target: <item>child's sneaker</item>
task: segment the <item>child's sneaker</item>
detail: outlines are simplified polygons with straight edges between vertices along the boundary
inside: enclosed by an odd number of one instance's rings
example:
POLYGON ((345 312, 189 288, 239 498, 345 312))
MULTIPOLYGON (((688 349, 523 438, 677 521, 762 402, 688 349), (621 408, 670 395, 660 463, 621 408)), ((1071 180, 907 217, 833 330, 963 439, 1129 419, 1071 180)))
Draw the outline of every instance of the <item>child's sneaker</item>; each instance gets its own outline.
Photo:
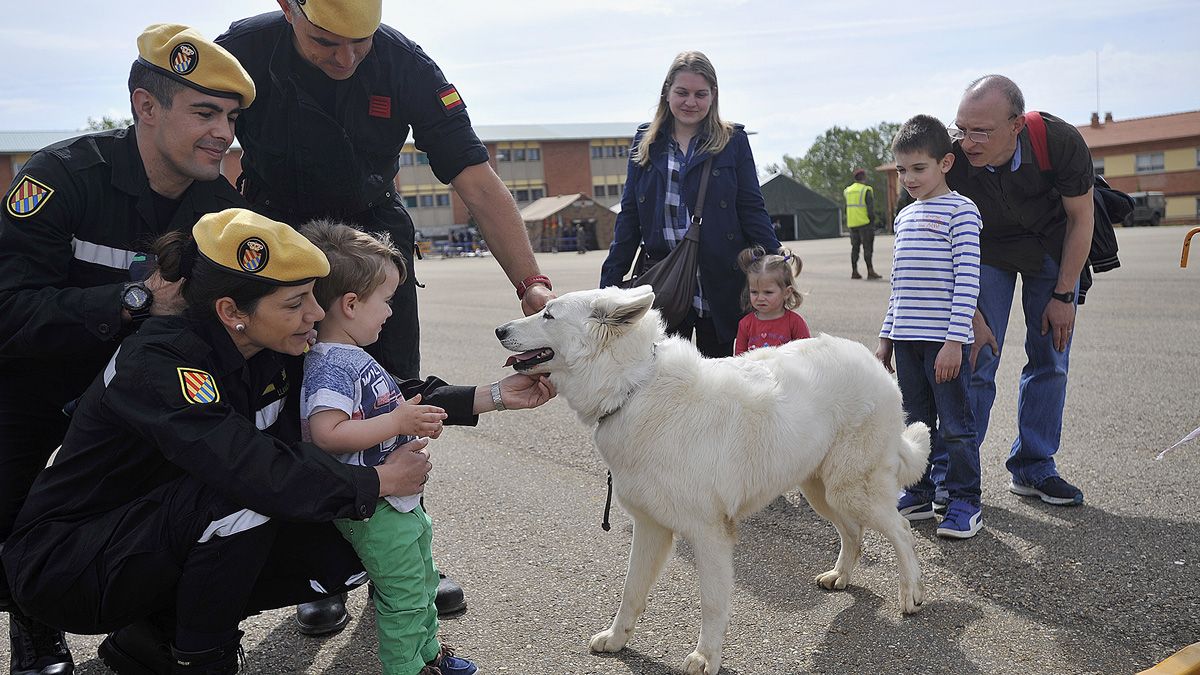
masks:
POLYGON ((1035 485, 1028 485, 1018 482, 1014 477, 1010 484, 1010 491, 1015 494, 1023 496, 1035 496, 1040 498, 1043 502, 1054 505, 1077 505, 1083 503, 1083 495, 1081 490, 1056 475, 1047 477, 1035 485))
POLYGON ((441 675, 475 675, 478 671, 477 666, 468 660, 454 656, 454 649, 443 644, 438 659, 430 663, 421 671, 421 675, 428 673, 437 673, 441 675))
POLYGON ((938 536, 949 538, 965 539, 973 537, 982 526, 982 520, 981 507, 962 500, 950 500, 945 516, 939 525, 936 532, 938 536))
POLYGON ((933 502, 926 496, 915 494, 906 490, 902 492, 899 498, 897 507, 901 516, 910 521, 916 521, 934 518, 935 516, 933 502))

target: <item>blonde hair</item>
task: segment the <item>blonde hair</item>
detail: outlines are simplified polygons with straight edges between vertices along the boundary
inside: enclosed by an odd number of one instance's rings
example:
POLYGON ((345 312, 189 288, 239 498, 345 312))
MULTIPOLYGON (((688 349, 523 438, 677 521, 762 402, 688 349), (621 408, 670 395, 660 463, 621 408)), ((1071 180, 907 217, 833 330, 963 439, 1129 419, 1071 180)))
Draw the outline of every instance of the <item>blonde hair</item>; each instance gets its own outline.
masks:
POLYGON ((399 272, 401 284, 405 281, 407 269, 403 258, 386 233, 373 235, 333 220, 317 219, 304 225, 299 231, 326 254, 330 267, 330 273, 325 277, 319 278, 314 286, 314 296, 323 309, 329 310, 338 299, 348 293, 354 293, 361 298, 367 297, 386 280, 387 264, 394 264, 399 272))
POLYGON ((706 140, 699 150, 712 155, 718 154, 728 143, 733 133, 732 125, 721 120, 718 109, 719 99, 717 77, 713 65, 705 55, 698 51, 685 51, 676 56, 669 69, 663 83, 655 116, 637 146, 632 149, 632 160, 642 166, 648 166, 650 159, 649 155, 650 147, 661 131, 669 131, 674 122, 674 117, 670 110, 668 99, 668 93, 678 73, 685 70, 692 72, 704 78, 710 87, 712 100, 706 117, 701 125, 700 135, 706 140))
POLYGON ((781 247, 778 252, 769 254, 761 245, 742 250, 738 256, 738 264, 747 277, 747 284, 743 291, 742 298, 743 310, 749 310, 751 306, 749 288, 749 279, 751 275, 764 276, 778 284, 785 296, 784 305, 786 309, 791 310, 801 305, 804 298, 795 286, 795 279, 802 271, 802 261, 787 248, 781 247))

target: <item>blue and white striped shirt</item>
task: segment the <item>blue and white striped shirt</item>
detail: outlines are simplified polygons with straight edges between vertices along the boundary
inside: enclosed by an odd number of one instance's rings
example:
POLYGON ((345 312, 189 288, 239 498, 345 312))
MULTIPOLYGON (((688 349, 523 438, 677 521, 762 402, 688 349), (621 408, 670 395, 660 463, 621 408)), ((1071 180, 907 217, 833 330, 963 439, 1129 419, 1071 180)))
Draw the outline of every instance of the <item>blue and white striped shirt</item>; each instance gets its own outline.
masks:
POLYGON ((905 208, 896 216, 892 290, 880 337, 895 340, 941 342, 949 340, 966 343, 973 343, 972 319, 976 309, 980 280, 980 232, 982 224, 978 209, 970 199, 953 191, 925 201, 916 201, 905 208))

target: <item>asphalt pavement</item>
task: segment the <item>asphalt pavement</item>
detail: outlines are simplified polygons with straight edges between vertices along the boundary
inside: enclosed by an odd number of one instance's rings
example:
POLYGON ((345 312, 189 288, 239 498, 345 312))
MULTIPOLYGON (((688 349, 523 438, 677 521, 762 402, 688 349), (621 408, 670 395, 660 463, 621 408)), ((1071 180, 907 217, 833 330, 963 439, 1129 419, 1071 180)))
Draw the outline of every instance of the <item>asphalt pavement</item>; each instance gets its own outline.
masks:
MULTIPOLYGON (((722 673, 729 675, 825 673, 1030 673, 1109 674, 1138 672, 1200 638, 1200 439, 1155 460, 1157 454, 1200 424, 1200 257, 1178 268, 1184 227, 1119 229, 1122 268, 1099 276, 1078 316, 1059 465, 1061 473, 1084 490, 1086 502, 1078 507, 1056 507, 1008 493, 1004 462, 1015 432, 1017 384, 1025 356, 1017 339, 1004 350, 990 432, 981 449, 984 529, 971 541, 940 541, 931 520, 915 525, 917 550, 929 595, 919 614, 902 618, 896 596, 896 566, 885 539, 871 532, 852 586, 844 592, 825 592, 811 578, 830 567, 837 554, 837 532, 811 510, 798 491, 786 494, 743 523, 735 561, 736 583, 722 673)), ((466 588, 469 611, 442 624, 442 637, 489 675, 677 675, 699 632, 699 601, 691 549, 680 541, 626 650, 614 655, 589 654, 588 638, 608 625, 619 603, 631 533, 630 521, 614 505, 611 532, 601 530, 606 474, 585 429, 561 399, 537 410, 487 413, 476 428, 451 428, 431 446, 436 465, 426 492, 438 565, 466 588)), ((520 314, 515 295, 493 258, 428 259, 420 263, 424 371, 459 384, 486 384, 503 376, 506 351, 494 340, 494 327, 520 314)), ((341 635, 319 640, 299 634, 287 609, 254 617, 243 623, 249 673, 377 673, 373 614, 365 591, 350 598, 352 622, 341 635)), ((802 314, 813 330, 849 337, 873 347, 888 299, 888 283, 849 279, 848 239, 790 243, 804 261, 802 314)), ((604 252, 538 254, 540 265, 561 292, 594 287, 604 252)), ((95 656, 100 636, 71 636, 80 675, 109 672, 95 656)), ((891 237, 876 238, 877 269, 889 270, 891 237)), ((1019 338, 1021 315, 1015 306, 1009 335, 1019 338)))

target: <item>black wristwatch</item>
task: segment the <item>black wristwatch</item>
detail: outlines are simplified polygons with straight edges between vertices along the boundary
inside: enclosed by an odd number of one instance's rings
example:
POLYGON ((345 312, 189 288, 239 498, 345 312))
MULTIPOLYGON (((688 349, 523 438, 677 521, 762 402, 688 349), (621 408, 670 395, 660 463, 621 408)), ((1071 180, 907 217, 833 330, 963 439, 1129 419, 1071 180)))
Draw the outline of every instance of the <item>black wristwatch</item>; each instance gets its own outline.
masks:
POLYGON ((1075 297, 1075 291, 1072 290, 1064 293, 1058 293, 1052 292, 1051 297, 1056 300, 1069 304, 1073 304, 1075 297))
POLYGON ((134 322, 140 322, 150 316, 150 308, 153 303, 153 294, 144 283, 139 281, 126 283, 123 288, 121 299, 122 306, 130 315, 134 322))

